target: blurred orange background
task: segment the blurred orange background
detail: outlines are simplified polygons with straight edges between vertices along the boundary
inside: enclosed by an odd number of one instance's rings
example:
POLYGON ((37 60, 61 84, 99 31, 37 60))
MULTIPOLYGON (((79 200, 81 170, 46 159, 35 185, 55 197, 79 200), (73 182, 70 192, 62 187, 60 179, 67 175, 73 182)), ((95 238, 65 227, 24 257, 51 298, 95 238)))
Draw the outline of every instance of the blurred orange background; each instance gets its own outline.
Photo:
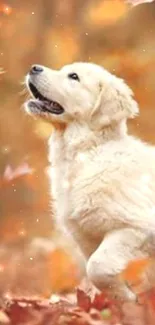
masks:
POLYGON ((65 240, 55 231, 52 216, 49 191, 49 183, 46 171, 48 166, 47 155, 47 140, 53 128, 44 122, 36 121, 25 115, 22 106, 27 96, 24 92, 23 81, 32 64, 36 63, 56 68, 73 61, 90 61, 102 65, 113 73, 123 78, 133 89, 141 110, 139 117, 129 125, 130 131, 151 143, 155 143, 155 115, 154 111, 155 93, 155 2, 134 6, 122 0, 29 0, 25 1, 11 0, 4 2, 0 0, 0 67, 5 73, 0 75, 0 213, 0 293, 28 293, 48 295, 53 291, 60 291, 69 290, 79 281, 80 271, 70 254, 63 251, 65 240))

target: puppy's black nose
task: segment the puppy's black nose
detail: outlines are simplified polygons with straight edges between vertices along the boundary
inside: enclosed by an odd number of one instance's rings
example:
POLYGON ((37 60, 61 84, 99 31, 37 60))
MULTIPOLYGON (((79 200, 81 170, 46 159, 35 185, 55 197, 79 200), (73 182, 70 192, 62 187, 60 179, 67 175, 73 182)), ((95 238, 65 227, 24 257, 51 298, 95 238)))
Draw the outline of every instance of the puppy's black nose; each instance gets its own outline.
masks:
POLYGON ((43 70, 42 66, 36 65, 34 65, 31 67, 30 74, 35 75, 39 74, 44 71, 43 70))

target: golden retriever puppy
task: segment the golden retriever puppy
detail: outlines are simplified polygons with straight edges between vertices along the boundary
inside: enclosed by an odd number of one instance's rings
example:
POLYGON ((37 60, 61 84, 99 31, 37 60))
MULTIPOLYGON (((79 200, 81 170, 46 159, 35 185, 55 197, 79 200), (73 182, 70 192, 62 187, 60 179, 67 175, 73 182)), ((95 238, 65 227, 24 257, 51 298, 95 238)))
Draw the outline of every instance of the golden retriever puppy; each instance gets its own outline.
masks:
POLYGON ((127 131, 127 119, 135 117, 138 113, 138 106, 133 97, 132 92, 124 82, 101 67, 90 63, 74 63, 63 67, 58 71, 37 65, 32 67, 26 79, 27 86, 32 96, 26 104, 26 110, 29 114, 47 119, 55 126, 49 141, 49 159, 51 163, 50 173, 52 197, 54 201, 54 207, 56 222, 70 234, 79 246, 86 260, 86 268, 87 276, 97 288, 102 289, 109 288, 114 295, 124 299, 135 299, 135 295, 129 283, 123 281, 120 275, 130 262, 142 258, 153 257, 155 250, 154 240, 155 228, 155 148, 129 135, 127 131))

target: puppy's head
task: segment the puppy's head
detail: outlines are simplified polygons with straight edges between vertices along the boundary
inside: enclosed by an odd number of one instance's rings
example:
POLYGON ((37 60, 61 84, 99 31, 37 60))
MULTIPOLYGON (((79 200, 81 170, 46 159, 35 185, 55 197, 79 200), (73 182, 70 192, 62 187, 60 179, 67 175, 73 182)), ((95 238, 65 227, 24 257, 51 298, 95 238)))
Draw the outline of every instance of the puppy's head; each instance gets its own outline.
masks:
POLYGON ((26 104, 26 111, 32 115, 38 115, 44 118, 55 122, 67 124, 77 120, 80 123, 86 123, 91 127, 95 129, 101 129, 103 127, 128 118, 133 118, 138 112, 138 107, 132 96, 132 92, 126 84, 120 79, 109 73, 109 72, 97 65, 89 63, 73 63, 73 64, 65 66, 60 70, 56 71, 42 66, 33 66, 26 78, 26 83, 32 97, 26 104))

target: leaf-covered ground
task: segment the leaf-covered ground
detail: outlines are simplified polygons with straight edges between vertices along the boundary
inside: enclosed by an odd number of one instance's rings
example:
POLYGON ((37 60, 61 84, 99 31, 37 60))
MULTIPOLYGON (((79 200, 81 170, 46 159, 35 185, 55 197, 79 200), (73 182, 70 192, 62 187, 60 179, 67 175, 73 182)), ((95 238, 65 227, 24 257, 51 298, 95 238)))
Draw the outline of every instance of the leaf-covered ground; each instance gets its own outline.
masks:
POLYGON ((1 301, 0 320, 0 324, 25 325, 155 325, 155 293, 153 290, 139 298, 139 302, 134 304, 127 302, 122 303, 110 300, 104 293, 97 293, 92 296, 78 288, 76 294, 63 296, 53 295, 50 300, 24 299, 8 299, 4 301, 1 301))

